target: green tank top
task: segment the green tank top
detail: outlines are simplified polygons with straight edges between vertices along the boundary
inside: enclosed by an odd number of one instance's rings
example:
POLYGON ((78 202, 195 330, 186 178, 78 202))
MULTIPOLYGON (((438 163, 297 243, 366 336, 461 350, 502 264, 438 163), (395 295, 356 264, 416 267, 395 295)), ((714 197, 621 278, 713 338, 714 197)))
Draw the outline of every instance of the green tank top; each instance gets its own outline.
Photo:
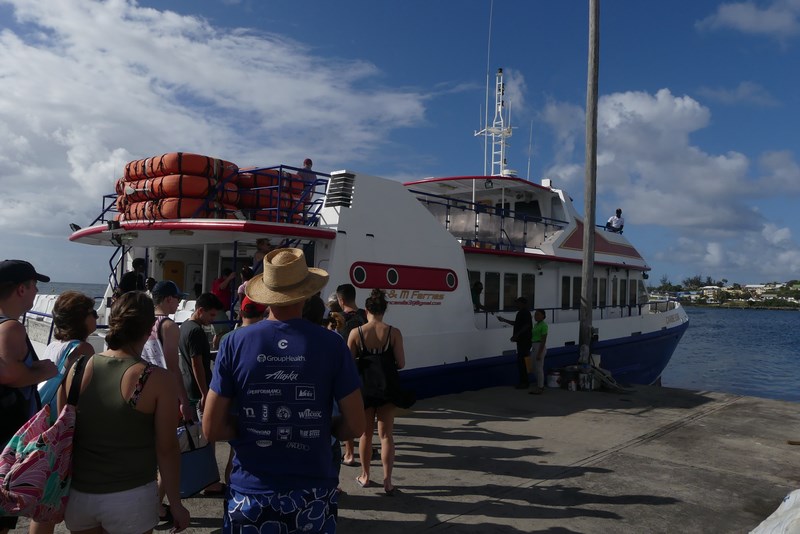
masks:
POLYGON ((132 366, 142 360, 121 359, 95 354, 93 358, 93 377, 81 395, 77 407, 76 427, 74 437, 72 487, 85 493, 102 494, 128 490, 155 481, 157 466, 155 444, 154 414, 145 414, 130 406, 120 393, 120 386, 123 375, 132 366))

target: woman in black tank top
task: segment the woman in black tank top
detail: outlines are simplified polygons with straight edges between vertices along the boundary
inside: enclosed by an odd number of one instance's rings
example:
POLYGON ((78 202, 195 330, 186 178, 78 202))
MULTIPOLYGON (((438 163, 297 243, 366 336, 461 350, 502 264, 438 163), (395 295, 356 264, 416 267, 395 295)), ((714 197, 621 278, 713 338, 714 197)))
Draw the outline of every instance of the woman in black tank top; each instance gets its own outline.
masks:
POLYGON ((395 489, 391 479, 395 453, 393 434, 395 407, 390 400, 392 391, 396 387, 397 371, 405 366, 405 360, 402 335, 399 330, 383 322, 383 317, 388 307, 384 292, 375 288, 371 295, 366 301, 367 323, 350 332, 347 342, 350 349, 357 361, 362 378, 366 425, 365 430, 359 441, 359 451, 362 473, 355 480, 362 487, 366 487, 370 482, 370 463, 372 455, 372 440, 376 419, 381 448, 381 459, 384 472, 383 486, 386 495, 394 495, 395 489))

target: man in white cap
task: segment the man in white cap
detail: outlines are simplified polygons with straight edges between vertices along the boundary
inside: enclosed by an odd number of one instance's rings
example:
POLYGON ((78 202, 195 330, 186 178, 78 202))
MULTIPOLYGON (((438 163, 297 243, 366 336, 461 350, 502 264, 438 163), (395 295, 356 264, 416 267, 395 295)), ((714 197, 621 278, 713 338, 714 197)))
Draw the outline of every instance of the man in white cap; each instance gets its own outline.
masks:
MULTIPOLYGON (((37 291, 37 281, 49 282, 50 278, 37 272, 29 262, 21 260, 5 260, 0 263, 0 415, 0 446, 4 446, 19 428, 40 409, 40 401, 37 391, 37 384, 55 376, 58 372, 54 362, 50 360, 39 360, 22 325, 18 319, 32 308, 37 291)), ((4 534, 16 526, 16 517, 0 517, 0 534, 4 534)))
POLYGON ((364 413, 359 378, 352 356, 340 335, 301 318, 304 302, 323 288, 329 280, 324 270, 308 267, 302 249, 277 249, 264 256, 262 274, 251 279, 246 288, 247 298, 270 307, 270 319, 233 332, 226 337, 219 350, 203 418, 203 430, 210 441, 228 440, 235 453, 222 532, 260 531, 261 526, 274 523, 277 531, 292 533, 335 532, 337 513, 337 477, 331 451, 331 435, 341 440, 358 437, 364 430, 364 413), (342 416, 332 417, 334 400, 339 406, 342 416))

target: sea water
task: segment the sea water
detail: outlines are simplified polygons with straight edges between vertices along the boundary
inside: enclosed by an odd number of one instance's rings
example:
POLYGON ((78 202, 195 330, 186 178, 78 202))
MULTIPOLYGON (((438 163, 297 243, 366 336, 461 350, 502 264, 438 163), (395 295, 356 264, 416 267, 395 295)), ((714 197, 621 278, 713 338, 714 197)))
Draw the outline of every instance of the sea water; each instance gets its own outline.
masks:
POLYGON ((717 391, 782 400, 800 401, 800 311, 686 307, 690 323, 670 362, 662 375, 662 385, 694 390, 717 391))
POLYGON ((50 294, 54 294, 58 295, 68 290, 78 291, 92 298, 103 297, 106 289, 106 285, 102 284, 62 282, 56 282, 52 281, 47 283, 43 282, 37 282, 38 293, 43 295, 50 294))

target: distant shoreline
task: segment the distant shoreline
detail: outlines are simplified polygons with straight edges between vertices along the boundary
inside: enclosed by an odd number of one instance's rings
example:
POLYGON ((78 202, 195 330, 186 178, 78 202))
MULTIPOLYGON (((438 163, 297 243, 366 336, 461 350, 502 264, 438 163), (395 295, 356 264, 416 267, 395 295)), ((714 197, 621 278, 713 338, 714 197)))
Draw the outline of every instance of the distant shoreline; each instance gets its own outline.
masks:
POLYGON ((702 308, 727 309, 765 310, 797 311, 800 311, 800 307, 794 306, 772 306, 750 305, 708 304, 699 304, 687 302, 681 302, 681 305, 687 308, 691 307, 702 308))

